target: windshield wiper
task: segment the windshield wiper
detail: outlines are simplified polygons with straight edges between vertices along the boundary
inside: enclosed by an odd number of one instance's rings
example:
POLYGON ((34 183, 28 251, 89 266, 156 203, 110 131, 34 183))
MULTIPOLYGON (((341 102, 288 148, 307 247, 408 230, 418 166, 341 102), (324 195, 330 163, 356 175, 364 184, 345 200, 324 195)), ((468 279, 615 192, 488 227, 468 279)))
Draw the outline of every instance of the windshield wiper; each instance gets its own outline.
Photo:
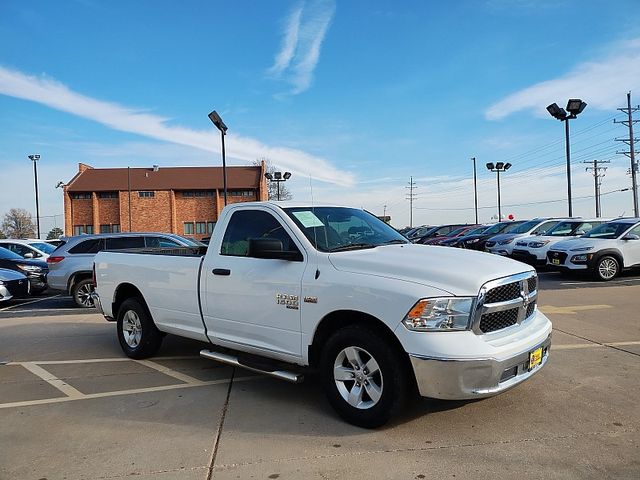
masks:
POLYGON ((398 239, 394 239, 392 240, 386 241, 380 244, 381 245, 402 244, 406 244, 411 243, 407 240, 398 239))
POLYGON ((377 247, 378 245, 371 244, 367 243, 352 243, 354 244, 349 244, 335 247, 328 250, 330 253, 344 251, 364 249, 377 247))

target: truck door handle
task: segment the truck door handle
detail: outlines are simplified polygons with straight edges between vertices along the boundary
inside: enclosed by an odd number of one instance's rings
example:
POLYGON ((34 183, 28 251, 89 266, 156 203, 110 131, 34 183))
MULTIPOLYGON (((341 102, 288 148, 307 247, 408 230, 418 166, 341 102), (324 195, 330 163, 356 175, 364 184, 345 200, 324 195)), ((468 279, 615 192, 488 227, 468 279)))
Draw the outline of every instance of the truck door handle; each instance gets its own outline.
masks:
POLYGON ((213 274, 216 275, 228 276, 231 274, 231 270, 230 269, 214 268, 212 271, 213 274))

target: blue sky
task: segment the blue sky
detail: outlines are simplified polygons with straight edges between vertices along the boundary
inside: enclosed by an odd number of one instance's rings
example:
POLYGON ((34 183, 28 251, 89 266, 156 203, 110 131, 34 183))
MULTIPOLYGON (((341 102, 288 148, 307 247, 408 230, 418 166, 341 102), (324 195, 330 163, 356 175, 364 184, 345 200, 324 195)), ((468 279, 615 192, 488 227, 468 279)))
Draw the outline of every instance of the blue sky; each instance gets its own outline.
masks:
MULTIPOLYGON (((259 2, 79 0, 63 2, 2 0, 0 10, 0 214, 15 206, 34 211, 32 167, 26 156, 38 151, 43 229, 62 223, 61 191, 54 188, 58 180, 69 181, 81 161, 97 167, 127 166, 220 165, 220 143, 206 114, 215 107, 229 127, 227 140, 229 164, 245 164, 264 156, 281 169, 294 172, 288 186, 298 201, 310 200, 310 176, 315 202, 348 203, 382 214, 385 205, 396 226, 408 225, 409 211, 405 186, 412 175, 418 184, 413 223, 474 220, 471 157, 478 159, 480 219, 487 222, 495 212, 495 177, 483 167, 486 162, 509 161, 514 166, 503 178, 503 212, 525 217, 566 214, 565 189, 563 126, 545 113, 546 104, 580 96, 589 106, 572 125, 574 214, 593 215, 593 181, 580 162, 587 160, 611 160, 602 188, 604 192, 630 187, 628 158, 614 153, 625 146, 613 140, 626 134, 625 127, 612 124, 630 89, 640 101, 640 1, 487 0, 440 2, 337 1, 325 0, 259 2)), ((603 213, 609 217, 631 212, 631 192, 614 192, 603 197, 603 213)))

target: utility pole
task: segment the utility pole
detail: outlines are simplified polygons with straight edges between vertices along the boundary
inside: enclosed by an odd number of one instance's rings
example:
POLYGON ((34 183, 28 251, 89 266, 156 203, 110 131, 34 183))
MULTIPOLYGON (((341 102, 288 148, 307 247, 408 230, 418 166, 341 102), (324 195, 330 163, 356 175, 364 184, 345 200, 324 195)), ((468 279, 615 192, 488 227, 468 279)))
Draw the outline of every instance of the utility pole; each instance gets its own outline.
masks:
POLYGON ((609 164, 611 161, 600 161, 600 163, 597 159, 592 161, 585 161, 581 162, 592 166, 585 168, 585 171, 592 171, 594 177, 595 195, 595 212, 596 218, 602 217, 601 216, 600 187, 602 182, 602 178, 604 177, 606 173, 607 167, 599 166, 602 164, 609 164))
POLYGON ((640 122, 640 120, 633 120, 633 113, 640 110, 640 106, 631 107, 631 92, 627 92, 627 108, 618 108, 617 110, 627 113, 628 119, 626 120, 618 121, 614 119, 614 123, 620 123, 628 127, 629 131, 629 135, 628 139, 616 139, 616 141, 620 141, 629 146, 629 151, 618 151, 615 153, 627 155, 630 159, 630 167, 632 183, 634 214, 635 217, 639 217, 638 196, 637 177, 638 165, 635 159, 635 144, 638 140, 638 138, 634 138, 633 129, 634 123, 640 122))
POLYGON ((472 156, 473 165, 473 169, 474 189, 475 221, 476 224, 478 224, 478 206, 477 185, 476 164, 476 158, 472 156))
POLYGON ((413 201, 417 198, 417 194, 415 194, 413 190, 417 188, 416 184, 413 180, 413 178, 411 175, 409 184, 405 188, 409 188, 409 192, 407 195, 406 199, 409 200, 410 204, 410 227, 413 227, 413 201))

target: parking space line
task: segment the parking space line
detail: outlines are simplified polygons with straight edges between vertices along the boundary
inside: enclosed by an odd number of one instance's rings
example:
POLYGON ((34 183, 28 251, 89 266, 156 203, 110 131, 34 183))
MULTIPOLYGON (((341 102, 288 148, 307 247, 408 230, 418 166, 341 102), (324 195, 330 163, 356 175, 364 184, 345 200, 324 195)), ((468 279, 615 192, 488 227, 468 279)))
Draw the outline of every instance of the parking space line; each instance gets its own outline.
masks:
POLYGON ((4 311, 12 309, 23 305, 27 305, 47 300, 61 296, 63 294, 58 294, 48 297, 41 298, 25 302, 14 305, 8 306, 9 307, 0 308, 0 311, 4 311))
MULTIPOLYGON (((116 396, 147 393, 165 391, 184 388, 188 388, 213 385, 221 385, 229 383, 232 379, 219 379, 221 380, 204 381, 197 383, 186 383, 135 389, 106 392, 91 394, 82 394, 78 397, 70 397, 72 396, 36 400, 15 402, 0 404, 0 409, 32 406, 62 403, 70 401, 95 399, 116 396)), ((247 381, 265 378, 262 376, 253 375, 245 377, 236 377, 233 379, 234 383, 240 381, 247 381)))
POLYGON ((595 343, 568 344, 552 345, 552 350, 573 350, 577 349, 600 348, 612 347, 631 346, 640 345, 640 341, 626 341, 622 342, 595 343))
POLYGON ((73 387, 38 365, 30 362, 23 362, 21 365, 30 372, 39 377, 63 393, 69 398, 75 399, 84 397, 85 395, 73 387))
POLYGON ((190 376, 169 368, 154 362, 147 360, 135 360, 135 362, 142 365, 155 370, 163 374, 184 382, 190 384, 201 384, 202 381, 190 376))
MULTIPOLYGON (((127 357, 113 357, 109 358, 78 359, 72 360, 52 360, 32 361, 28 362, 39 365, 54 365, 73 364, 92 363, 111 362, 134 361, 134 360, 127 357)), ((190 356, 176 356, 154 357, 154 360, 158 361, 169 360, 183 360, 201 358, 197 355, 192 355, 190 356)), ((9 362, 8 365, 20 365, 25 362, 9 362)))

